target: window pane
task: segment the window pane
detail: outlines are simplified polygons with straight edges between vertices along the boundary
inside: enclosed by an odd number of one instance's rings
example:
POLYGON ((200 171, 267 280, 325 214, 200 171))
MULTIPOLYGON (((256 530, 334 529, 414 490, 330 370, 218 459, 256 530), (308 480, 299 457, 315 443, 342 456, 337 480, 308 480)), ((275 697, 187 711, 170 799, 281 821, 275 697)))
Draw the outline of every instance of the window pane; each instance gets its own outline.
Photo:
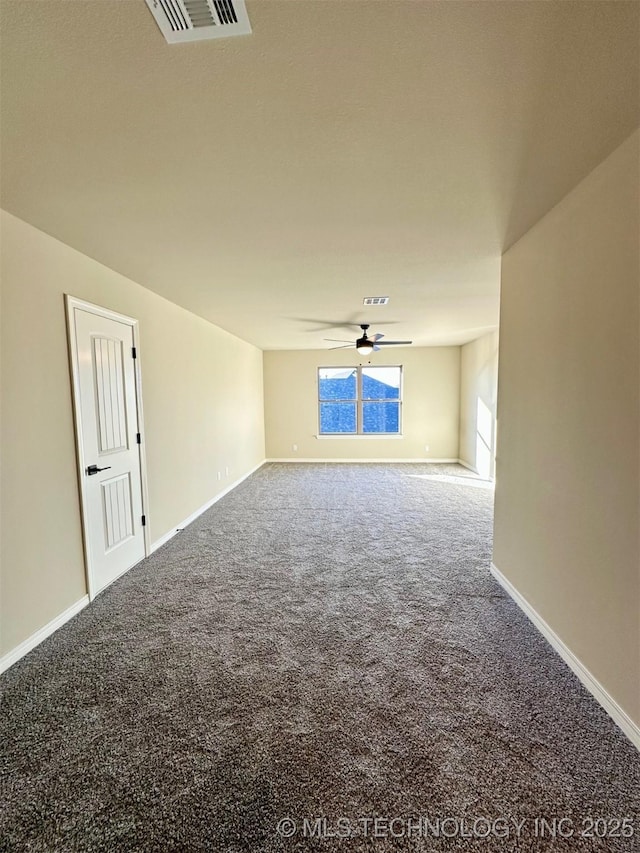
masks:
POLYGON ((336 403, 320 402, 320 433, 356 433, 356 403, 344 403, 340 402, 336 403))
POLYGON ((400 400, 400 391, 401 371, 401 367, 384 367, 362 367, 362 400, 385 400, 389 399, 400 400))
POLYGON ((320 400, 356 400, 356 371, 352 368, 320 368, 318 372, 319 386, 319 396, 320 400))
POLYGON ((363 433, 399 433, 399 402, 392 402, 363 402, 363 433))

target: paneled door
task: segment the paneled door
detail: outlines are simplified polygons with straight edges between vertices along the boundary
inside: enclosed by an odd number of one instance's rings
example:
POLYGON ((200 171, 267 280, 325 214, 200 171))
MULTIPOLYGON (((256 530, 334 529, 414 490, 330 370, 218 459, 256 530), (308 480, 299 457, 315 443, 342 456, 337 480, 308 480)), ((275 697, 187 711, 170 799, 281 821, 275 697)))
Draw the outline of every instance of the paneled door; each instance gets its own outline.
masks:
POLYGON ((93 597, 145 556, 144 515, 141 464, 141 430, 139 414, 139 376, 136 366, 136 321, 67 296, 67 307, 76 422, 78 460, 89 595, 93 597))

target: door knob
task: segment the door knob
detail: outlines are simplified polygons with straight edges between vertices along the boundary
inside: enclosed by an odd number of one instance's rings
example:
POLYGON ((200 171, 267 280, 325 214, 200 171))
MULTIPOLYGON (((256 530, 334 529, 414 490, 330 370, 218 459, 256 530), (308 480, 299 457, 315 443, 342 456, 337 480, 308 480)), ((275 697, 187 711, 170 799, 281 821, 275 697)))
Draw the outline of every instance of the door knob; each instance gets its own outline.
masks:
POLYGON ((86 472, 88 476, 94 475, 101 471, 111 468, 111 466, 107 466, 102 468, 96 467, 98 466, 94 464, 87 467, 86 472))

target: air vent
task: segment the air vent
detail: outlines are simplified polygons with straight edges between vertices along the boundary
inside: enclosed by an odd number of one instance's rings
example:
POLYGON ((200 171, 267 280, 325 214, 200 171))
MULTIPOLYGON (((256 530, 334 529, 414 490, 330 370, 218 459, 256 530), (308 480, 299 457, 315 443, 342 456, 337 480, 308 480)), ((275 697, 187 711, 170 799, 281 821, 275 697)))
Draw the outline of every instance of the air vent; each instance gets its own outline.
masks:
POLYGON ((389 301, 389 297, 366 297, 362 300, 364 305, 386 305, 389 301))
POLYGON ((236 35, 251 34, 251 28, 245 6, 244 0, 145 0, 167 42, 176 43, 218 38, 236 35))

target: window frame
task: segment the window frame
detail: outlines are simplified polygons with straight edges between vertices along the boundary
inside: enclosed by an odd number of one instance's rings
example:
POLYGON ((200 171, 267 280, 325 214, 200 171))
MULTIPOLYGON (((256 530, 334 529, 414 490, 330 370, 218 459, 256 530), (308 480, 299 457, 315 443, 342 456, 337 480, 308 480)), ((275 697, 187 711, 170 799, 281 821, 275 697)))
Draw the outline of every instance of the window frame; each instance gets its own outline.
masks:
POLYGON ((362 364, 353 366, 330 365, 318 366, 316 370, 316 387, 318 408, 317 412, 318 422, 318 438, 403 438, 403 383, 404 377, 403 364, 380 365, 362 364), (398 389, 398 399, 394 400, 386 398, 363 399, 363 370, 379 368, 397 368, 400 373, 398 389), (320 396, 320 371, 325 370, 340 370, 351 369, 356 370, 356 397, 337 400, 322 400, 320 396), (363 432, 364 419, 363 403, 383 403, 385 402, 393 402, 398 404, 398 430, 394 432, 363 432), (323 403, 355 403, 356 409, 356 430, 352 432, 323 432, 321 425, 321 407, 323 403))

